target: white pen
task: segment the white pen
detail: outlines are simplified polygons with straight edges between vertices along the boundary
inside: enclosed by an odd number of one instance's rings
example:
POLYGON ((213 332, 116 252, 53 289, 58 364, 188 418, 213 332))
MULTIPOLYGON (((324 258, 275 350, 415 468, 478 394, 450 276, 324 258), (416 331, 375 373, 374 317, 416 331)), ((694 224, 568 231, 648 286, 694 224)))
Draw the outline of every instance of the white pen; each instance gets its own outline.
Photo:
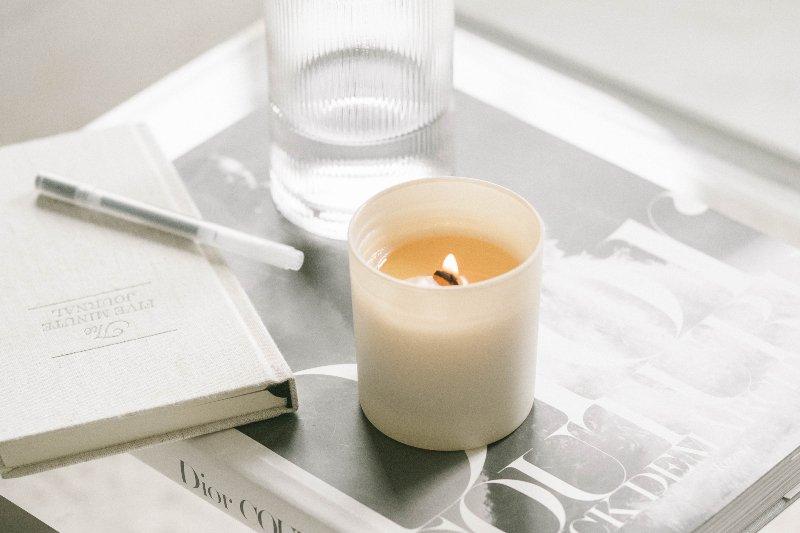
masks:
POLYGON ((39 173, 36 178, 35 187, 43 195, 134 222, 190 239, 202 244, 222 249, 284 269, 299 270, 304 260, 303 252, 287 245, 261 238, 229 228, 177 213, 51 174, 39 173))

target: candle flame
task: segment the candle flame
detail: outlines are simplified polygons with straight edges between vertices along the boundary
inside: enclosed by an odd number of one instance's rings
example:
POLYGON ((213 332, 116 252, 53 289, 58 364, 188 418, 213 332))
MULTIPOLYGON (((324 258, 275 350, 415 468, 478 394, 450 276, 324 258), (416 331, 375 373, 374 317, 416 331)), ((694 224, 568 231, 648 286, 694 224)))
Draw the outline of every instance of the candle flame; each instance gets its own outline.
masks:
POLYGON ((455 257, 453 253, 449 253, 445 258, 442 263, 442 270, 443 270, 452 274, 455 276, 458 276, 459 272, 458 264, 455 257))

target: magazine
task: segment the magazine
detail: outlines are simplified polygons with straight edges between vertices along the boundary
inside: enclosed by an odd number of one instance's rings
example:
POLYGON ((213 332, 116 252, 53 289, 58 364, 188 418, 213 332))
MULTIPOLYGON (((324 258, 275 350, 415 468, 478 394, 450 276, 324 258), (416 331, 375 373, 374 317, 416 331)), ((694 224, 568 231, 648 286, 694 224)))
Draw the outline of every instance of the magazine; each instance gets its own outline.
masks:
POLYGON ((453 174, 481 178, 507 186, 531 201, 547 224, 535 409, 512 435, 484 448, 459 452, 430 452, 409 447, 387 438, 370 425, 358 407, 346 245, 306 234, 280 217, 270 200, 270 140, 267 110, 260 110, 179 159, 176 164, 200 210, 210 219, 287 242, 306 251, 306 267, 298 274, 262 268, 231 258, 231 265, 296 376, 300 406, 298 413, 195 439, 143 450, 136 456, 255 529, 279 530, 568 531, 742 531, 798 482, 800 342, 800 252, 730 220, 690 198, 678 196, 469 97, 458 94, 450 131, 453 174))

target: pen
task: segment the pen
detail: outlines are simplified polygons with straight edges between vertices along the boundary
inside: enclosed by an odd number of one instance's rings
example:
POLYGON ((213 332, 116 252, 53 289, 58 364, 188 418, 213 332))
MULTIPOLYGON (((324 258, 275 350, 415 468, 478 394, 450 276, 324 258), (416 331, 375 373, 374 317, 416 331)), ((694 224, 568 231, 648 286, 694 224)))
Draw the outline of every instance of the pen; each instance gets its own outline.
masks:
POLYGON ((35 181, 35 187, 43 195, 134 222, 193 240, 198 243, 222 249, 284 269, 299 270, 304 260, 303 252, 287 245, 258 237, 226 227, 174 212, 73 181, 51 174, 39 173, 35 181))

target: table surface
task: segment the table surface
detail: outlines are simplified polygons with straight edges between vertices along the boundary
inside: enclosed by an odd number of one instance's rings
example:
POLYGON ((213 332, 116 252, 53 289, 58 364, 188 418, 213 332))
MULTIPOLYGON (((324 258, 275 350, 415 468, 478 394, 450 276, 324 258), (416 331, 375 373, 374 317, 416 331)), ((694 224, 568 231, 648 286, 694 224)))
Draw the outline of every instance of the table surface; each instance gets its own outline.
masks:
MULTIPOLYGON (((790 179, 798 174, 800 166, 723 136, 717 131, 673 115, 669 110, 570 77, 516 50, 512 44, 458 28, 455 35, 454 86, 459 90, 676 193, 687 206, 709 206, 768 235, 800 246, 800 192, 790 179)), ((0 483, 0 525, 16 524, 24 531, 50 531, 48 525, 63 531, 122 529, 132 531, 190 529, 197 531, 243 530, 241 525, 126 454, 0 483)), ((262 25, 257 24, 204 54, 87 126, 95 129, 128 122, 145 122, 168 157, 175 159, 253 111, 267 100, 267 76, 262 25)), ((800 526, 800 506, 792 505, 761 531, 765 533, 796 531, 800 526)))

